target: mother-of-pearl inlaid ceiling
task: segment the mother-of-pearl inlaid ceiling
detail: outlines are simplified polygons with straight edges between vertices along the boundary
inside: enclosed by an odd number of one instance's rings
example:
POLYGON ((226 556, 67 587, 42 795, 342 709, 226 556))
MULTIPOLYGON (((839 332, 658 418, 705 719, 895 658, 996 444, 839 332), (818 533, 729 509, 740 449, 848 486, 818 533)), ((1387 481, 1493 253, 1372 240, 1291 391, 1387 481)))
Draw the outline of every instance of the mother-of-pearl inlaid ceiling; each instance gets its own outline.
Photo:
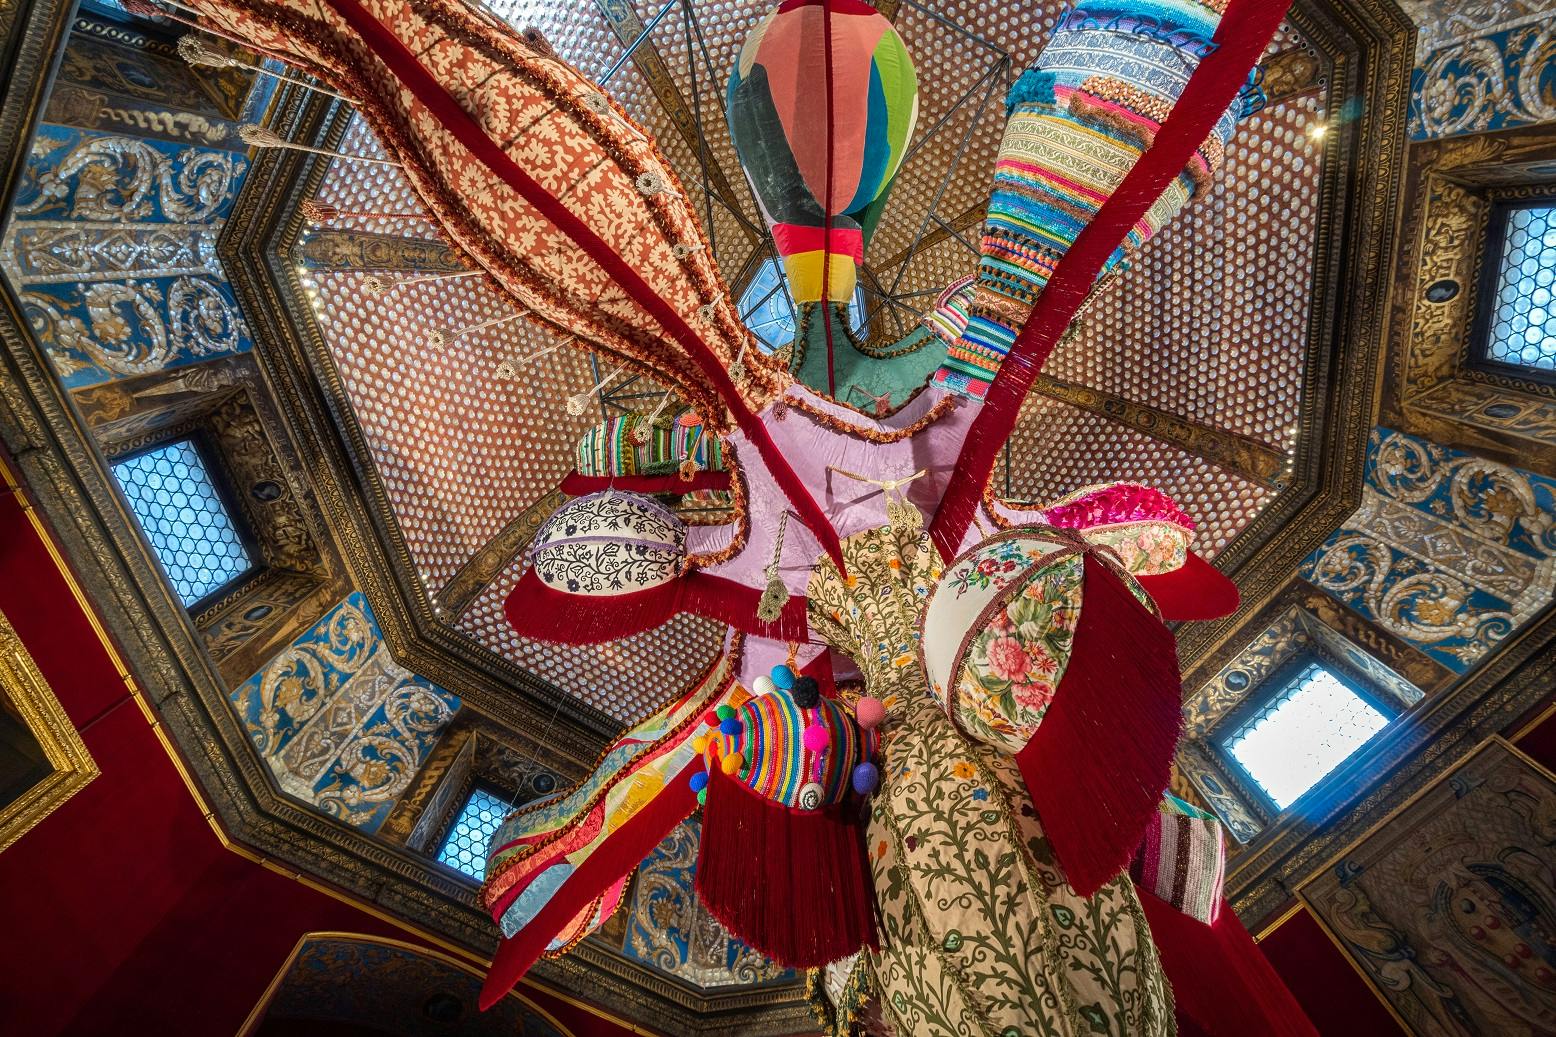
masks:
MULTIPOLYGON (((1319 213, 1327 95, 1322 57, 1289 25, 1271 43, 1268 106, 1244 122, 1214 189, 1146 246, 1131 273, 1100 291, 1077 334, 1055 354, 1021 421, 994 488, 1013 497, 1048 499, 1101 480, 1134 479, 1162 487, 1201 520, 1199 549, 1214 557, 1284 486, 1297 443, 1319 213)), ((430 331, 471 327, 513 312, 476 277, 442 279, 374 296, 361 290, 367 270, 308 264, 300 276, 412 557, 433 599, 485 545, 554 490, 573 465, 573 444, 601 411, 569 416, 564 401, 598 380, 583 354, 565 348, 525 367, 515 381, 499 378, 496 365, 555 344, 522 321, 497 324, 434 346, 430 331)), ((908 332, 942 286, 976 268, 975 243, 1001 131, 1005 87, 1039 52, 1063 4, 989 5, 958 0, 930 6, 885 2, 917 63, 922 98, 918 130, 866 259, 864 279, 871 340, 888 342, 908 332)), ((692 48, 678 8, 627 58, 626 49, 660 10, 655 4, 600 0, 585 4, 499 3, 493 9, 519 27, 538 29, 557 53, 597 79, 656 137, 709 225, 724 276, 736 294, 767 253, 758 213, 732 149, 722 113, 724 78, 743 38, 767 8, 758 3, 697 3, 692 48)), ((523 567, 517 558, 443 618, 490 649, 623 722, 644 714, 702 669, 716 652, 721 632, 691 617, 608 646, 584 648, 536 644, 514 634, 502 613, 503 600, 523 567)), ((406 180, 392 167, 336 160, 320 182, 315 199, 343 211, 387 214, 310 224, 301 243, 344 230, 431 243, 435 236, 406 180)), ((354 119, 338 145, 347 154, 382 155, 376 140, 354 119)))

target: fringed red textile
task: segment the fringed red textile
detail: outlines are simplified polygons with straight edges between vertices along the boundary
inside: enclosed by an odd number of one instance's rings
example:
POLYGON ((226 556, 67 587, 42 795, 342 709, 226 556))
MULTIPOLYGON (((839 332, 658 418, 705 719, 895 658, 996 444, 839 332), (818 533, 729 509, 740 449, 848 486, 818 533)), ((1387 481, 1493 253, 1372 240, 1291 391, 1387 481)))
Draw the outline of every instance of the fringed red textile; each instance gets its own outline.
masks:
POLYGON ((537 640, 575 645, 604 643, 658 627, 683 611, 721 622, 751 635, 781 640, 806 640, 808 633, 805 596, 790 596, 777 620, 766 624, 755 615, 761 592, 734 581, 702 572, 687 572, 677 579, 654 588, 611 596, 572 595, 548 586, 530 569, 521 576, 505 601, 505 616, 519 635, 537 640))
POLYGON ((586 857, 539 911, 513 938, 502 941, 484 982, 478 1005, 483 1011, 497 1002, 517 983, 541 955, 554 937, 589 903, 631 871, 680 823, 690 816, 698 804, 689 784, 690 776, 703 768, 700 759, 694 759, 643 807, 610 836, 608 840, 586 857))
POLYGON ((1175 570, 1157 575, 1139 575, 1137 579, 1156 604, 1164 620, 1179 621, 1210 620, 1233 614, 1240 606, 1240 593, 1235 583, 1199 555, 1190 551, 1184 565, 1175 570))
POLYGON ((731 486, 730 472, 724 471, 699 471, 688 481, 677 475, 588 476, 575 471, 565 477, 559 487, 562 493, 575 497, 614 488, 621 491, 650 494, 683 494, 698 491, 728 491, 731 486))
POLYGON ((1127 867, 1152 820, 1169 781, 1172 758, 1181 728, 1181 685, 1174 637, 1105 564, 1089 553, 1085 557, 1082 607, 1067 665, 1052 702, 1035 734, 1015 758, 1068 883, 1087 897, 1127 867))
POLYGON ((808 527, 840 571, 845 571, 839 538, 824 513, 754 412, 750 409, 717 356, 676 311, 632 267, 561 201, 527 174, 420 61, 410 48, 355 0, 326 0, 379 58, 393 69, 403 85, 460 144, 584 251, 685 350, 755 447, 802 522, 808 527))
POLYGON ((818 811, 799 810, 765 799, 716 768, 709 778, 694 884, 703 904, 730 932, 783 966, 798 968, 820 967, 865 947, 877 948, 874 924, 874 893, 855 807, 848 802, 818 811))
POLYGON ((1033 381, 1094 284, 1107 258, 1182 170, 1233 101, 1288 10, 1291 0, 1231 0, 1215 35, 1216 48, 1200 63, 1152 144, 1062 257, 1001 367, 969 432, 930 530, 944 560, 954 558, 974 518, 999 452, 1008 440, 1033 381))
POLYGON ((1318 1037, 1318 1032, 1230 907, 1224 901, 1214 924, 1203 924, 1142 889, 1136 888, 1171 987, 1182 1033, 1203 1033, 1211 1037, 1318 1037))

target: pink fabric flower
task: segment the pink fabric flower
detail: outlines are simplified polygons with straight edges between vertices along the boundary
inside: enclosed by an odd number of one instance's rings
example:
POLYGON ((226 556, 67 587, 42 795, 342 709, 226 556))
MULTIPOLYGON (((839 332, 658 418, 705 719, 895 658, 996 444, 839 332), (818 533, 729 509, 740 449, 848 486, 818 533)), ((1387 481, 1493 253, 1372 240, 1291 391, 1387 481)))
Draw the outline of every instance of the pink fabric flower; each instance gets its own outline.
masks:
POLYGON ((1010 637, 998 637, 989 644, 988 659, 991 672, 1000 679, 1014 682, 1019 680, 1026 675, 1030 661, 1020 642, 1010 637))
POLYGON ((1013 689, 1015 699, 1018 705, 1024 709, 1033 710, 1042 710, 1050 703, 1053 697, 1053 686, 1046 682, 1033 683, 1017 684, 1013 689))

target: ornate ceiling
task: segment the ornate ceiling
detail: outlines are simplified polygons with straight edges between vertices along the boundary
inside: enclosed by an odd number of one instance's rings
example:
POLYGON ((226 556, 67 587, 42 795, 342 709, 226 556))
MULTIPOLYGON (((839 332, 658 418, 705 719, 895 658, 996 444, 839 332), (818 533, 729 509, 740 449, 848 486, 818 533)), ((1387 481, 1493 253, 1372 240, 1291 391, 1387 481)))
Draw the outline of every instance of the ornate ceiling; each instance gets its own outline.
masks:
MULTIPOLYGON (((588 650, 519 639, 501 612, 528 537, 558 503, 577 437, 602 411, 570 416, 565 401, 607 373, 565 348, 500 379, 496 365, 556 344, 518 321, 467 332, 440 346, 429 335, 508 315, 476 277, 446 278, 371 295, 362 280, 460 273, 466 264, 435 236, 399 173, 385 166, 244 149, 235 126, 262 118, 289 138, 366 156, 378 146, 331 98, 230 72, 190 74, 158 29, 83 17, 52 90, 43 74, 71 22, 58 4, 0 1, 0 26, 18 58, 0 129, 8 201, 1 430, 206 793, 227 838, 478 955, 493 943, 469 882, 428 859, 460 796, 477 780, 527 796, 538 773, 563 784, 580 778, 607 737, 682 688, 713 658, 722 632, 698 619, 588 650), (286 494, 254 512, 275 537, 300 529, 310 561, 192 616, 174 599, 114 491, 105 460, 188 427, 210 430, 229 453, 262 456, 286 494), (450 711, 382 784, 266 750, 248 704, 317 631, 352 609, 365 616, 362 673, 433 693, 450 711), (129 215, 117 190, 146 150, 215 204, 129 215), (156 314, 116 338, 115 303, 89 305, 91 286, 132 287, 156 314), (60 162, 101 137, 97 210, 60 162), (201 282, 227 306, 179 311, 165 290, 180 277, 201 282), (133 369, 102 354, 152 343, 158 320, 176 347, 133 369), (66 186, 47 211, 22 212, 47 175, 66 186), (304 201, 390 217, 309 219, 304 201), (343 788, 366 800, 363 810, 329 815, 343 788)), ((1237 576, 1246 604, 1236 617, 1179 631, 1190 703, 1236 700, 1233 674, 1265 672, 1297 645, 1317 645, 1380 682, 1415 686, 1428 702, 1378 760, 1395 801, 1426 778, 1400 761, 1502 723, 1522 709, 1547 600, 1512 602, 1521 624, 1456 668, 1443 661, 1450 648, 1392 627, 1379 595, 1318 586, 1339 537, 1382 537, 1369 515, 1401 515, 1368 462, 1394 430, 1454 447, 1432 469, 1460 471, 1468 450, 1554 475, 1549 389, 1492 383, 1460 362, 1463 315, 1424 308, 1411 263, 1470 279, 1474 250, 1446 254, 1419 222, 1481 219, 1498 168, 1535 181, 1556 147, 1538 126, 1541 92, 1516 92, 1541 29, 1533 4, 1510 4, 1492 34, 1502 77, 1464 61, 1428 82, 1432 54, 1485 55, 1457 5, 1407 4, 1424 25, 1412 96, 1410 31, 1389 3, 1299 2, 1267 58, 1268 106, 1244 123, 1216 188, 1147 246, 1132 272, 1102 290, 1039 380, 994 487, 1015 497, 1053 497, 1101 480, 1138 479, 1166 489, 1200 520, 1200 548, 1237 576), (1508 96, 1494 105, 1428 103, 1477 75, 1508 96), (1510 128, 1513 136, 1422 142, 1404 163, 1406 135, 1436 136, 1510 128), (1406 349, 1417 325, 1441 330, 1439 354, 1406 349)), ((883 3, 919 64, 921 134, 866 258, 870 336, 898 338, 947 282, 969 271, 1008 80, 1037 53, 1060 4, 883 3)), ((513 24, 538 28, 559 53, 606 86, 657 137, 705 213, 725 277, 737 291, 768 250, 722 124, 723 70, 763 6, 726 0, 673 5, 629 58, 624 52, 662 8, 652 2, 498 3, 513 24)), ((675 890, 685 865, 685 830, 662 847, 616 926, 536 975, 674 1032, 776 1032, 809 1019, 791 978, 755 974, 675 890)), ((1234 883, 1253 915, 1267 915, 1345 829, 1342 802, 1322 821, 1254 818, 1234 883)), ((1553 507, 1545 483, 1529 476, 1525 525, 1553 507)), ((330 703, 383 707, 346 676, 330 703)), ((1412 536, 1439 544, 1455 515, 1430 527, 1415 508, 1412 536)), ((1533 547, 1512 561, 1548 580, 1548 556, 1533 547)))

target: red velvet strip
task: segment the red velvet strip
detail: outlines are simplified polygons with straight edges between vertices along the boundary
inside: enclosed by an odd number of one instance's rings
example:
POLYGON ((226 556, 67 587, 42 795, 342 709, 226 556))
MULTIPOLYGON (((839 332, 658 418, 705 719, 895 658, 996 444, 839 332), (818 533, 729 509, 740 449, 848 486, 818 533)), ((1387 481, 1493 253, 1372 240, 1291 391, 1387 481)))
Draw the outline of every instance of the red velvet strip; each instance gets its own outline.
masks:
POLYGON ((1034 736, 1015 758, 1066 879, 1082 896, 1089 896, 1126 868, 1144 836, 1170 780, 1171 764, 1181 727, 1181 687, 1175 641, 1170 631, 1140 603, 1107 566, 1090 553, 1085 556, 1081 612, 1073 638, 1071 655, 1052 702, 1034 736))
POLYGON ((1290 6, 1291 0, 1231 0, 1215 36, 1217 48, 1201 62, 1152 144, 1061 259, 995 379, 970 430, 930 530, 945 561, 952 559, 974 518, 999 453, 1013 431, 1021 407, 1036 376, 1094 284, 1105 261, 1184 167, 1237 95, 1290 6))
POLYGON ((799 810, 765 799, 716 768, 709 781, 694 883, 702 903, 730 932, 783 966, 795 968, 820 967, 867 946, 875 948, 874 894, 855 808, 846 803, 816 811, 799 810))
POLYGON ((694 361, 763 458, 777 483, 840 571, 846 571, 836 531, 754 413, 748 407, 717 357, 671 305, 661 298, 636 270, 594 233, 592 229, 519 167, 421 64, 406 44, 354 0, 325 0, 350 25, 449 134, 585 252, 676 340, 694 361))
POLYGON ((832 254, 834 173, 834 79, 833 74, 832 5, 829 0, 822 3, 826 112, 826 154, 827 168, 823 209, 823 247, 820 309, 822 314, 826 347, 828 395, 836 399, 835 380, 834 345, 831 317, 830 272, 832 254))
POLYGON ((583 861, 528 924, 514 937, 501 942, 481 991, 479 1006, 483 1011, 497 1002, 517 983, 541 955, 552 939, 594 898, 637 866, 671 831, 697 808, 696 798, 688 783, 692 775, 703 769, 701 759, 696 759, 670 780, 662 790, 583 861))
POLYGON ((1240 606, 1240 593, 1235 583, 1199 555, 1190 552, 1184 565, 1177 569, 1163 574, 1137 577, 1142 586, 1151 596, 1164 620, 1183 621, 1216 619, 1232 614, 1240 606))
POLYGON ((1219 1037, 1318 1037, 1318 1031, 1237 917, 1224 900, 1216 922, 1207 926, 1137 886, 1137 892, 1171 986, 1181 1031, 1219 1037))
POLYGON ((748 634, 785 641, 807 639, 806 597, 791 596, 777 620, 766 624, 756 616, 759 591, 723 577, 693 571, 659 587, 613 596, 587 596, 567 593, 545 585, 531 568, 522 575, 505 601, 505 612, 510 623, 521 636, 549 642, 577 645, 603 643, 659 627, 679 613, 687 612, 721 622, 748 634))
POLYGON ((613 488, 630 492, 654 494, 680 494, 705 490, 728 490, 731 485, 730 473, 723 471, 699 471, 689 480, 683 480, 679 475, 587 476, 575 471, 564 478, 560 486, 561 491, 570 496, 580 496, 613 488))

